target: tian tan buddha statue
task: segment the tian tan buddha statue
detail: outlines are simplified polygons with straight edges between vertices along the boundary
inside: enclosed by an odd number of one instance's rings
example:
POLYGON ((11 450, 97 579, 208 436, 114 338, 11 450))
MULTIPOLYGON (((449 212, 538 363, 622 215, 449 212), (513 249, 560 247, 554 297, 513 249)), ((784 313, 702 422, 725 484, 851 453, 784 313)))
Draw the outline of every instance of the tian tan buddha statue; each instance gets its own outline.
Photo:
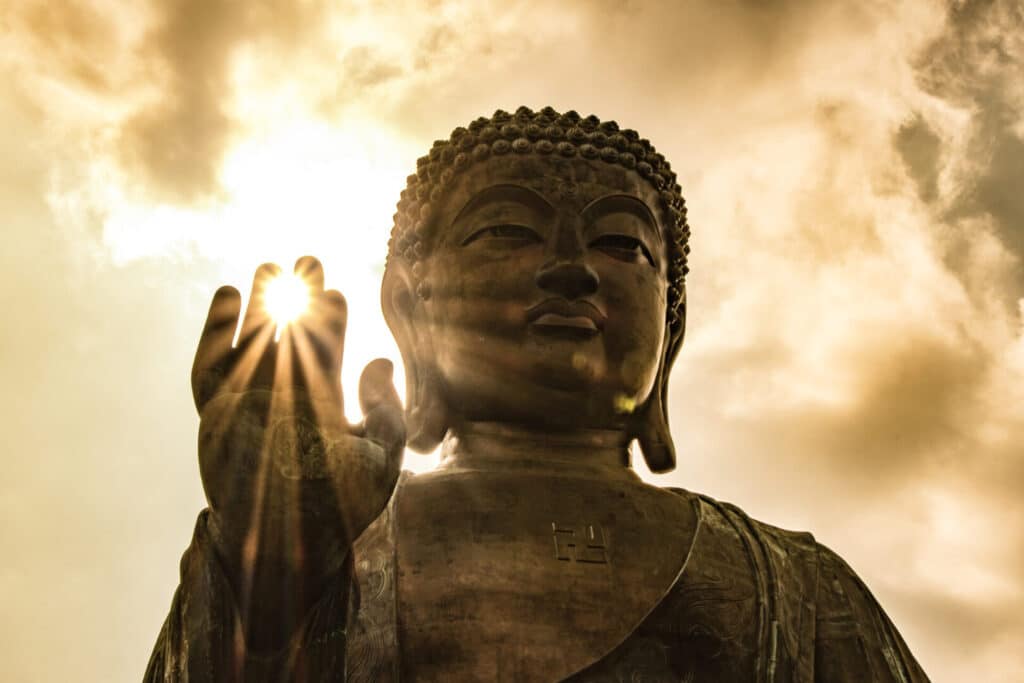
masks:
POLYGON ((382 311, 402 353, 408 390, 404 411, 385 360, 373 361, 362 373, 358 395, 365 421, 353 426, 344 419, 340 378, 347 305, 338 291, 324 291, 322 266, 309 256, 295 264, 313 292, 310 312, 283 330, 279 340, 260 299, 276 265, 260 267, 236 345, 231 343, 240 317, 240 293, 226 286, 216 293, 198 347, 192 385, 200 417, 198 456, 207 501, 181 565, 181 581, 144 678, 147 682, 288 681, 923 681, 927 678, 868 589, 839 557, 809 536, 758 523, 733 506, 688 491, 647 485, 631 470, 629 448, 634 440, 652 471, 665 473, 676 464, 665 408, 669 371, 683 339, 689 228, 680 188, 666 160, 635 132, 595 118, 524 107, 458 128, 420 160, 399 202, 382 285, 382 311), (400 471, 403 449, 429 451, 441 444, 439 468, 416 476, 400 471))

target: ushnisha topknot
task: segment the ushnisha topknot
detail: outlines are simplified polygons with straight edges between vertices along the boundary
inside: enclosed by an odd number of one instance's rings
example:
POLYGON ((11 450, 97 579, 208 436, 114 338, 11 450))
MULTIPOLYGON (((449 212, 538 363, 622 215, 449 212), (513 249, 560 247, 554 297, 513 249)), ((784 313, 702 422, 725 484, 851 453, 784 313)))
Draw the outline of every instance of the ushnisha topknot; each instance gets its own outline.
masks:
POLYGON ((398 257, 408 263, 415 278, 419 275, 418 261, 427 256, 427 240, 434 208, 442 198, 456 176, 472 166, 493 156, 535 154, 600 160, 636 171, 659 191, 661 208, 670 233, 668 243, 669 254, 667 323, 670 341, 667 355, 673 357, 682 338, 684 290, 690 232, 686 217, 687 213, 681 190, 667 160, 633 129, 620 129, 615 121, 602 121, 594 115, 583 118, 574 110, 562 114, 549 106, 535 112, 524 105, 513 114, 498 109, 491 118, 480 117, 465 127, 456 127, 448 140, 436 140, 427 156, 418 159, 416 173, 409 176, 398 204, 388 248, 388 262, 398 257))

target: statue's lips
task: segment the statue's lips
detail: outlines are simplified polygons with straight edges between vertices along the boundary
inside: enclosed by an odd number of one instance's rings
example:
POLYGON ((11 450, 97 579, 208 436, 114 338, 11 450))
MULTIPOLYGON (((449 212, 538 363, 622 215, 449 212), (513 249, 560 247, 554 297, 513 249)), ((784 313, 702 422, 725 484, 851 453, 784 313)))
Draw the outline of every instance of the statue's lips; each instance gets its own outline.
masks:
POLYGON ((527 310, 527 319, 532 326, 556 330, 573 330, 583 333, 595 333, 603 329, 605 318, 604 314, 594 305, 585 301, 577 301, 573 302, 563 299, 552 298, 542 302, 527 310))
POLYGON ((578 316, 568 317, 555 314, 545 314, 534 320, 532 324, 543 327, 564 327, 580 329, 590 331, 597 331, 596 325, 590 318, 583 316, 578 316))

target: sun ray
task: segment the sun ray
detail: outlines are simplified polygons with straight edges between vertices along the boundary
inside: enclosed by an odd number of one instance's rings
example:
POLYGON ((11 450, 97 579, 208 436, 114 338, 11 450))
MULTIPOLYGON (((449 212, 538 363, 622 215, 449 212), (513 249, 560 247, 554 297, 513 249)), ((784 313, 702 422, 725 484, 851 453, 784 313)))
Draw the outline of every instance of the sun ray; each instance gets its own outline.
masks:
MULTIPOLYGON (((323 338, 329 332, 325 329, 309 329, 314 326, 321 327, 315 317, 312 321, 303 320, 303 324, 293 326, 289 336, 291 343, 290 347, 303 373, 306 391, 313 397, 335 397, 339 392, 338 387, 332 385, 334 381, 340 382, 340 372, 338 377, 331 377, 320 371, 323 362, 318 353, 317 344, 317 337, 323 338)), ((338 414, 328 414, 324 412, 328 406, 333 405, 330 401, 314 401, 313 406, 318 425, 337 425, 343 421, 343 411, 339 409, 338 414)), ((337 369, 332 369, 328 372, 333 372, 337 369)))

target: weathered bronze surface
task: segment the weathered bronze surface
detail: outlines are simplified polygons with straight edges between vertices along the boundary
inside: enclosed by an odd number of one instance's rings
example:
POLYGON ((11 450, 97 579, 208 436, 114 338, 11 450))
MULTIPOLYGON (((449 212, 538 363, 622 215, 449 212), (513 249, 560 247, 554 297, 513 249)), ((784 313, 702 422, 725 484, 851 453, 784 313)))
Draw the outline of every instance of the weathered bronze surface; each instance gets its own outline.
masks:
POLYGON ((926 677, 871 594, 840 558, 810 537, 756 522, 734 507, 686 491, 645 485, 629 467, 632 441, 656 472, 675 466, 665 402, 668 373, 683 338, 689 228, 679 186, 667 162, 634 132, 590 117, 521 108, 458 129, 421 160, 399 204, 382 289, 382 308, 402 352, 409 387, 405 412, 394 392, 387 361, 375 361, 364 371, 359 390, 364 423, 345 423, 339 375, 347 314, 342 295, 323 289, 323 270, 314 258, 295 265, 314 291, 312 310, 276 342, 259 297, 275 265, 259 269, 237 347, 231 340, 241 310, 236 290, 218 290, 197 353, 192 386, 201 418, 199 456, 208 503, 182 562, 180 585, 146 673, 146 681, 926 681, 926 677), (442 443, 442 466, 427 475, 399 474, 405 444, 424 452, 442 443))

